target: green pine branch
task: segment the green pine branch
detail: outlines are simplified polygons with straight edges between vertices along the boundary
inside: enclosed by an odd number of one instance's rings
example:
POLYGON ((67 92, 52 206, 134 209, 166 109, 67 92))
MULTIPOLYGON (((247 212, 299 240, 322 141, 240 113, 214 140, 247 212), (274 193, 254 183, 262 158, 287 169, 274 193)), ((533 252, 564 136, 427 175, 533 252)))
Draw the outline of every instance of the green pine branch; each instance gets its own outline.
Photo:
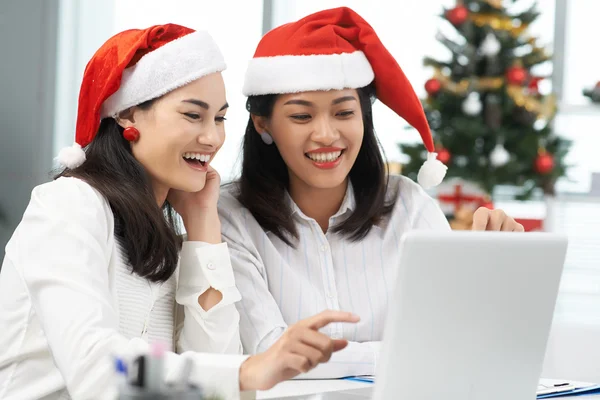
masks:
MULTIPOLYGON (((518 199, 526 199, 539 191, 553 193, 556 180, 565 176, 569 166, 564 161, 572 143, 556 135, 552 128, 552 117, 541 130, 536 115, 516 105, 503 84, 500 88, 480 90, 479 95, 482 111, 475 115, 466 115, 464 105, 467 94, 456 94, 445 90, 423 102, 436 145, 448 150, 451 156, 448 166, 448 178, 459 177, 478 184, 491 194, 498 185, 511 185, 519 188, 518 199), (541 174, 535 170, 535 160, 542 145, 554 159, 555 166, 550 173, 541 174), (509 162, 500 166, 492 166, 492 154, 500 142, 511 156, 509 162)), ((495 31, 488 26, 480 27, 469 21, 454 28, 468 41, 465 46, 438 34, 436 38, 452 51, 451 60, 443 61, 428 57, 424 58, 424 65, 451 71, 450 80, 456 82, 466 79, 480 80, 486 78, 506 77, 506 70, 519 60, 526 69, 550 60, 550 55, 532 42, 525 32, 517 38, 507 31, 495 31), (499 54, 490 59, 478 50, 488 33, 493 33, 500 42, 501 48, 499 54)), ((403 173, 416 180, 418 171, 426 158, 426 152, 422 144, 400 144, 401 150, 409 160, 403 167, 403 173)), ((495 13, 501 16, 512 17, 505 8, 496 9, 483 0, 465 0, 465 6, 470 7, 477 3, 481 13, 495 13)), ((539 15, 535 3, 531 8, 512 16, 525 24, 533 22, 539 15)), ((543 96, 537 95, 536 100, 544 101, 543 96)))
POLYGON ((426 57, 423 62, 424 67, 425 66, 439 68, 447 68, 451 67, 452 64, 448 62, 444 62, 428 57, 426 57))
POLYGON ((534 3, 530 8, 518 14, 512 16, 514 18, 520 21, 524 24, 530 24, 536 20, 540 15, 540 13, 537 9, 537 4, 534 3))

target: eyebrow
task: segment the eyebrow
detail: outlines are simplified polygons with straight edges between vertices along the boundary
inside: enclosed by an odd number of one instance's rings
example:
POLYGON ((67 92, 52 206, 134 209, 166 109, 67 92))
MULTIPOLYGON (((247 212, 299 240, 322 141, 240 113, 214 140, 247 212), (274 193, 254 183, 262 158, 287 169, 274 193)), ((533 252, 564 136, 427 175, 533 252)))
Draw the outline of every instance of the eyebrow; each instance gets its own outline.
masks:
MULTIPOLYGON (((194 104, 198 106, 207 110, 210 108, 209 104, 201 100, 195 99, 187 99, 182 101, 183 102, 194 104)), ((230 104, 226 103, 218 110, 221 111, 228 108, 230 104)))
MULTIPOLYGON (((306 106, 310 107, 315 105, 312 102, 304 100, 296 99, 292 99, 285 103, 284 105, 299 105, 306 106)), ((356 101, 357 99, 353 96, 343 96, 332 101, 332 105, 336 105, 347 101, 356 101)))
POLYGON ((345 96, 336 99, 332 101, 332 104, 335 105, 339 104, 343 102, 350 101, 356 101, 357 99, 353 96, 345 96))
POLYGON ((291 100, 287 101, 284 105, 291 105, 295 104, 296 105, 308 106, 310 107, 315 105, 311 102, 305 100, 301 100, 297 99, 295 100, 291 100))

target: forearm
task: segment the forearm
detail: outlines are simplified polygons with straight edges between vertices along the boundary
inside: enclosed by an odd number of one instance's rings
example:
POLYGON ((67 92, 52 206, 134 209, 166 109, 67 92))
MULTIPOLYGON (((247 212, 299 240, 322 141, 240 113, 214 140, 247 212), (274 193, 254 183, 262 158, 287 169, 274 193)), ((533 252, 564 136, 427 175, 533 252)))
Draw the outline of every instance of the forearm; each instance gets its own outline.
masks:
POLYGON ((185 226, 189 241, 203 242, 211 244, 217 244, 222 242, 221 233, 221 223, 216 208, 215 209, 203 210, 198 210, 194 217, 188 217, 184 219, 184 226, 185 226))

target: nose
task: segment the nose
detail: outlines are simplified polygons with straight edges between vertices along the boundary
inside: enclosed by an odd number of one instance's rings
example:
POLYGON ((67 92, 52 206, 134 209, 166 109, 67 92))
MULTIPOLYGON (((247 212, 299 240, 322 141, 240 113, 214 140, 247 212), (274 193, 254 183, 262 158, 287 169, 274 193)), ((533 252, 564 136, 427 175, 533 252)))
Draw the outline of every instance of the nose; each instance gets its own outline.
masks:
POLYGON ((324 116, 315 120, 315 124, 313 132, 311 136, 312 140, 316 142, 327 146, 331 145, 340 138, 339 132, 334 125, 331 120, 328 116, 324 116))
POLYGON ((215 149, 222 145, 223 139, 221 132, 223 130, 214 122, 211 123, 207 124, 197 138, 197 142, 202 145, 211 147, 211 148, 215 149))

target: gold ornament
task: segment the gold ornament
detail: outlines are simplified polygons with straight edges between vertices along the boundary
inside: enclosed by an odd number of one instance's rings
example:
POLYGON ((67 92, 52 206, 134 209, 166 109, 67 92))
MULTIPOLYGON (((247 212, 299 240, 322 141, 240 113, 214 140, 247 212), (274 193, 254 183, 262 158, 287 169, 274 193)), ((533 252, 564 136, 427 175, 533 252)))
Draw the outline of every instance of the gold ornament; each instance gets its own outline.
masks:
POLYGON ((402 164, 401 164, 397 162, 389 162, 386 164, 386 168, 388 175, 401 175, 402 171, 402 164))
POLYGON ((519 36, 528 29, 529 25, 527 24, 515 24, 514 19, 508 16, 499 16, 494 14, 476 13, 469 13, 469 19, 471 20, 479 27, 488 26, 496 30, 501 30, 509 32, 515 37, 519 36))
POLYGON ((525 88, 517 85, 508 85, 507 89, 507 93, 517 106, 525 108, 529 112, 534 113, 538 119, 542 119, 547 121, 553 118, 556 113, 557 108, 556 105, 556 98, 554 94, 544 97, 543 101, 538 100, 537 98, 526 93, 525 88))
POLYGON ((444 75, 440 68, 434 68, 434 78, 440 81, 444 90, 448 91, 454 94, 464 95, 473 90, 496 90, 501 88, 504 84, 504 77, 493 77, 464 79, 458 82, 452 81, 448 76, 444 75))
POLYGON ((487 4, 497 9, 502 9, 502 0, 486 0, 487 4))

